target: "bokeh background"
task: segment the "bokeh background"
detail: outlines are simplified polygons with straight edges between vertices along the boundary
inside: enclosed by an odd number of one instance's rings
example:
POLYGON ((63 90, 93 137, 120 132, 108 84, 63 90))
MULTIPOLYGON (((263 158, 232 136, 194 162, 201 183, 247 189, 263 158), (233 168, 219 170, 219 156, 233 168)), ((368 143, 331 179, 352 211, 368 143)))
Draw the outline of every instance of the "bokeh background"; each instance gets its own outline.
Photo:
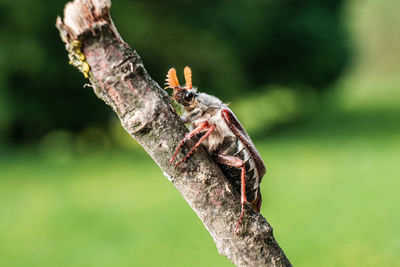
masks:
MULTIPOLYGON (((194 83, 204 92, 215 94, 230 105, 252 137, 268 168, 262 184, 263 203, 262 212, 272 224, 276 238, 294 266, 400 266, 400 76, 400 1, 342 0, 197 1, 113 0, 112 17, 124 40, 137 50, 153 78, 161 84, 170 66, 182 69, 186 65, 192 66, 194 83)), ((110 108, 95 97, 82 75, 67 62, 67 54, 54 26, 56 16, 61 14, 66 1, 0 0, 0 266, 233 266, 228 260, 218 255, 214 243, 194 213, 141 147, 125 133, 110 108)))

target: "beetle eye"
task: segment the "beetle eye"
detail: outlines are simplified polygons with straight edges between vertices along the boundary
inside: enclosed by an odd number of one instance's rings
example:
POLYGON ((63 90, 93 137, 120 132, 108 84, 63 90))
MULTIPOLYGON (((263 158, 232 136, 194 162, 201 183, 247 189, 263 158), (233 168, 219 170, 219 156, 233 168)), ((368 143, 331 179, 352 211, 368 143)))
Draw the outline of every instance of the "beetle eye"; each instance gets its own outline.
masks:
POLYGON ((183 96, 184 101, 189 102, 193 99, 194 95, 192 92, 187 92, 184 96, 184 98, 183 96))

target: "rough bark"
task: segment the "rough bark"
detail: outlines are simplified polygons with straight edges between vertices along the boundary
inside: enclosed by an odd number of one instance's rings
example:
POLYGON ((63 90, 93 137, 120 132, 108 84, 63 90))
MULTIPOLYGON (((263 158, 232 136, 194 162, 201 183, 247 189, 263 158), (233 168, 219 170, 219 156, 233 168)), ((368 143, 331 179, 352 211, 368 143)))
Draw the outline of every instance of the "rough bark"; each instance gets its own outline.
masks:
POLYGON ((163 171, 165 175, 172 182, 202 221, 214 240, 220 254, 225 255, 237 266, 290 266, 290 263, 274 238, 271 227, 262 215, 256 212, 248 205, 238 233, 233 232, 240 213, 240 194, 236 192, 217 166, 201 148, 189 160, 178 168, 169 163, 175 147, 188 131, 172 107, 168 95, 148 74, 138 54, 123 41, 112 22, 109 13, 111 2, 107 0, 76 0, 67 4, 64 11, 64 20, 58 17, 56 25, 69 53, 70 62, 89 78, 96 95, 113 108, 127 132, 141 144, 163 171))

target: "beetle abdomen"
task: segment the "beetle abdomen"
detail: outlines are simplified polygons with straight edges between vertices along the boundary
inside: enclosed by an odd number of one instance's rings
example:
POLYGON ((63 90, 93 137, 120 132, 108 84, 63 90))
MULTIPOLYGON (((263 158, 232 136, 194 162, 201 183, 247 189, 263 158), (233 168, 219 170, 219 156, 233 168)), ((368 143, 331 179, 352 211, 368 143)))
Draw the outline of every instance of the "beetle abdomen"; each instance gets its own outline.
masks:
MULTIPOLYGON (((236 157, 244 162, 245 166, 246 194, 248 202, 252 203, 254 208, 259 212, 259 201, 261 201, 260 197, 259 188, 259 177, 255 162, 254 161, 249 152, 239 139, 234 137, 227 137, 214 153, 218 154, 227 155, 236 157)), ((223 172, 230 182, 239 193, 241 189, 241 169, 239 168, 222 164, 219 164, 223 172)))

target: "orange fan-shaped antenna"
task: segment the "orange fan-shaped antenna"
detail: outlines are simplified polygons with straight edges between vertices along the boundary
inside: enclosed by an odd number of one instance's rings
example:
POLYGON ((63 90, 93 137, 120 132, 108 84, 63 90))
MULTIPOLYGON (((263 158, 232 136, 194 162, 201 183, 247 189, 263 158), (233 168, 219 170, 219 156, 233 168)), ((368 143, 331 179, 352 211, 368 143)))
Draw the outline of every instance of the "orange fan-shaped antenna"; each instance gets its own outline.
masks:
POLYGON ((164 88, 170 88, 175 89, 176 87, 180 87, 179 82, 177 77, 175 68, 170 68, 167 74, 166 83, 164 83, 168 86, 164 88))
POLYGON ((186 66, 184 69, 184 73, 186 84, 186 88, 191 89, 192 89, 192 73, 190 67, 186 66))

